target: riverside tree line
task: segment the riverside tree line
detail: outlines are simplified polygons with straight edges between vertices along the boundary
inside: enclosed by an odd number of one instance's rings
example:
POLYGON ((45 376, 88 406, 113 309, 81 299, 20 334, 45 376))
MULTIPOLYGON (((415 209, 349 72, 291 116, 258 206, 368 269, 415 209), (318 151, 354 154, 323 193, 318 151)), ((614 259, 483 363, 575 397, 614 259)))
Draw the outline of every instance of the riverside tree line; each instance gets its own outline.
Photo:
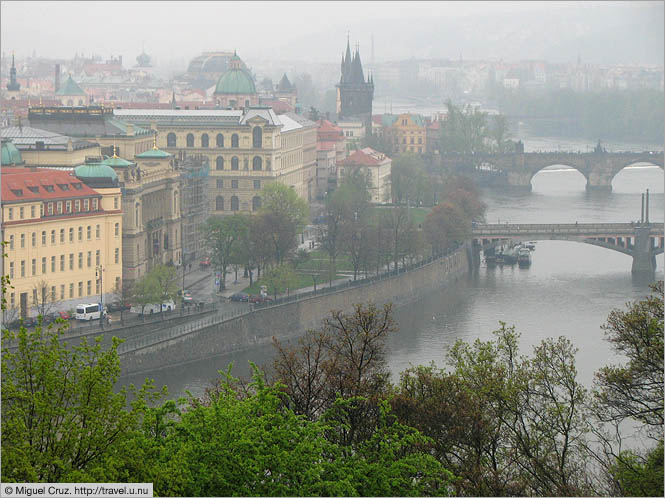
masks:
POLYGON ((420 365, 406 369, 394 383, 386 366, 386 338, 397 331, 391 308, 358 303, 350 313, 336 311, 292 345, 276 342, 274 364, 255 368, 251 380, 235 379, 230 366, 204 396, 163 401, 167 390, 158 391, 149 379, 141 388, 115 389, 120 370, 116 339, 106 352, 98 341, 69 348, 57 339, 67 325, 63 323, 17 332, 3 331, 2 378, 2 481, 7 482, 152 482, 158 496, 315 496, 413 496, 602 495, 663 496, 663 287, 660 281, 651 296, 610 313, 605 329, 606 338, 624 357, 624 362, 599 369, 592 389, 577 382, 574 345, 566 338, 546 339, 529 354, 519 352, 519 333, 502 323, 491 341, 456 342, 444 355, 447 368, 420 365), (644 450, 622 450, 625 422, 637 424, 650 442, 644 450), (9 350, 7 340, 18 340, 18 350, 9 350))

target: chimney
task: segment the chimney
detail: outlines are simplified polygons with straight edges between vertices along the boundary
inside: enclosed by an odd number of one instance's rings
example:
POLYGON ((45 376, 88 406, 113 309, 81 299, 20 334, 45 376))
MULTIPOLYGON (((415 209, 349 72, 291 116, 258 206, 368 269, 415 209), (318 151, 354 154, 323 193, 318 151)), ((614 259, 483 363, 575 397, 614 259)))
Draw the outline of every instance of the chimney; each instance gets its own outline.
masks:
POLYGON ((60 87, 60 64, 56 64, 55 67, 55 89, 56 93, 59 89, 60 87))
POLYGON ((132 123, 128 123, 126 129, 126 135, 129 136, 133 136, 134 134, 133 125, 132 123))

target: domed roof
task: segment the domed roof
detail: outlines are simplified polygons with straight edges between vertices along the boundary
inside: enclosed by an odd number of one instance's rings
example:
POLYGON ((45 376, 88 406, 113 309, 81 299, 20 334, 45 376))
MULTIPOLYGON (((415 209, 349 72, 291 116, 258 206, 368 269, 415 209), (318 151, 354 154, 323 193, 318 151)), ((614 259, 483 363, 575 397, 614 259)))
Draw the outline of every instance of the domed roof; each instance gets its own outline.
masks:
POLYGON ((92 187, 110 187, 117 186, 118 179, 116 174, 112 167, 109 166, 102 163, 88 163, 74 168, 74 175, 86 184, 92 187))
POLYGON ((173 155, 156 147, 156 136, 155 134, 153 148, 136 155, 135 157, 139 159, 159 159, 168 158, 173 155))
POLYGON ((112 167, 112 168, 117 167, 121 168, 130 166, 135 164, 122 158, 116 155, 107 158, 100 164, 112 167))
POLYGON ((23 160, 20 152, 12 142, 11 140, 2 139, 1 144, 1 157, 0 164, 4 166, 7 165, 11 165, 22 164, 23 160))
POLYGON ((256 90, 254 82, 250 74, 246 70, 242 68, 242 62, 235 52, 229 63, 230 69, 223 74, 219 79, 214 94, 255 94, 256 90))

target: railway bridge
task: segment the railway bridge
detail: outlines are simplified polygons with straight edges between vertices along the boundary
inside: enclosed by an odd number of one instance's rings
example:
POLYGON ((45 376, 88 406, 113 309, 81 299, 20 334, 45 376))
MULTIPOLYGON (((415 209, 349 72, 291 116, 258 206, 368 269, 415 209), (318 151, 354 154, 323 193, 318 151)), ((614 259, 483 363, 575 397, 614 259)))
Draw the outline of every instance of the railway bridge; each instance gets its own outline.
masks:
POLYGON ((591 223, 557 224, 474 224, 472 230, 474 266, 478 267, 480 260, 480 250, 495 244, 508 241, 545 240, 560 240, 575 241, 594 245, 623 253, 633 257, 632 272, 637 273, 653 272, 656 267, 655 255, 663 253, 665 246, 664 223, 632 222, 630 223, 591 223))

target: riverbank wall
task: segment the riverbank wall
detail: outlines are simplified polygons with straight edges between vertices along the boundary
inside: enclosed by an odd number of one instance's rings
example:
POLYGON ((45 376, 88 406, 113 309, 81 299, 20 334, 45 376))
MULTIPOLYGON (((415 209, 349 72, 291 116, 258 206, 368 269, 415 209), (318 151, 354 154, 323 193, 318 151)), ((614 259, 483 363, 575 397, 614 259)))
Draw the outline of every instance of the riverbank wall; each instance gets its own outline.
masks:
POLYGON ((309 329, 318 328, 332 310, 351 311, 354 304, 372 302, 379 306, 390 302, 399 307, 425 296, 435 289, 454 284, 461 278, 465 277, 471 267, 467 248, 461 247, 447 255, 411 269, 349 284, 320 295, 312 295, 290 302, 252 311, 238 316, 217 320, 211 318, 197 326, 180 331, 166 330, 153 335, 149 344, 137 342, 119 350, 123 375, 142 373, 173 365, 237 351, 272 342, 273 337, 281 341, 298 337, 309 329))

